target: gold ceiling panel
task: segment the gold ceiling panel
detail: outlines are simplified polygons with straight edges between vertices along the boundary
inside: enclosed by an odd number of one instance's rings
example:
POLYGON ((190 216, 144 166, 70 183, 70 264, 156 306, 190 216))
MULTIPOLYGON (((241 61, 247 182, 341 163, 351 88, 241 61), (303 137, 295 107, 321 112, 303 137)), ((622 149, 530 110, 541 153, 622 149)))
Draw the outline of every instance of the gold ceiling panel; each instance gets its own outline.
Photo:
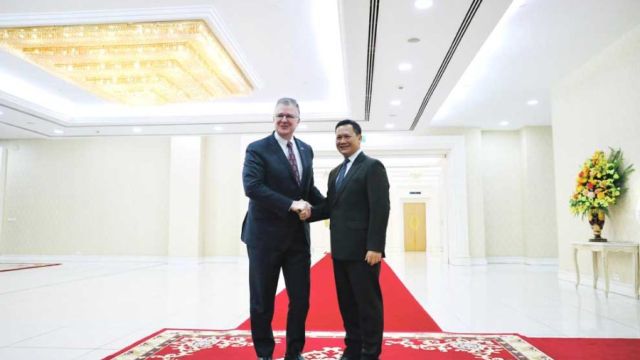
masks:
POLYGON ((79 25, 12 28, 0 28, 0 47, 37 65, 57 76, 67 80, 105 99, 132 105, 153 105, 196 101, 200 102, 234 96, 248 95, 255 89, 247 76, 202 19, 180 21, 79 25))

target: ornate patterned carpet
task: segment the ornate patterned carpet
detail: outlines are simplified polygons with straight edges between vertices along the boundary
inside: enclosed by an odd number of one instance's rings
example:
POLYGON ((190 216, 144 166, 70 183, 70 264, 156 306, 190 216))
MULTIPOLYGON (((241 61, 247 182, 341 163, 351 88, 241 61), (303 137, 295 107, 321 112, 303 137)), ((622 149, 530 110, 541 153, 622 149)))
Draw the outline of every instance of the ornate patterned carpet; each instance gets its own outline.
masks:
MULTIPOLYGON (((385 333, 382 359, 482 359, 486 360, 511 359, 522 359, 541 360, 550 358, 517 335, 489 335, 433 333, 385 333)), ((122 352, 107 359, 122 360, 145 359, 167 360, 172 359, 253 359, 255 355, 252 345, 250 331, 242 330, 231 330, 225 331, 203 330, 166 329, 144 339, 122 352)), ((304 356, 306 360, 325 359, 338 360, 342 353, 344 333, 338 332, 308 332, 304 356)), ((284 340, 284 332, 280 331, 275 333, 277 345, 275 353, 282 354, 274 359, 282 359, 284 340)))

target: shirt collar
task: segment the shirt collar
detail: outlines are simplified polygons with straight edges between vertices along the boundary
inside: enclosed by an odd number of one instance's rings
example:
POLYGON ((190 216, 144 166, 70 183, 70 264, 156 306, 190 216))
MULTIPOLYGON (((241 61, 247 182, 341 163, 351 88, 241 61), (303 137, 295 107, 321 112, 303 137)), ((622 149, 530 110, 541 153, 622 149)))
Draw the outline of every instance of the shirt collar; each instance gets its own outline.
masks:
POLYGON ((357 158, 360 153, 362 153, 362 149, 359 149, 358 151, 350 156, 349 157, 350 163, 353 163, 356 158, 357 158))
MULTIPOLYGON (((278 134, 277 131, 274 131, 274 136, 277 141, 280 145, 283 148, 287 146, 288 140, 285 139, 278 134)), ((291 141, 294 145, 295 143, 295 137, 292 137, 291 141)))

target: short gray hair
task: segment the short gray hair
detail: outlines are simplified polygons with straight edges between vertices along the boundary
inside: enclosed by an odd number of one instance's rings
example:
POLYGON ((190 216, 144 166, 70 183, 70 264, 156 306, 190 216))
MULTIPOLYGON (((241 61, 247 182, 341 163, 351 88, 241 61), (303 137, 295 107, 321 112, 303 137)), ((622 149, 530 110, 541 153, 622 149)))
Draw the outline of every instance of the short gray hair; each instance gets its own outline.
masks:
POLYGON ((276 107, 279 105, 295 106, 298 111, 299 115, 300 114, 300 110, 299 105, 295 99, 286 97, 284 97, 277 100, 276 107))

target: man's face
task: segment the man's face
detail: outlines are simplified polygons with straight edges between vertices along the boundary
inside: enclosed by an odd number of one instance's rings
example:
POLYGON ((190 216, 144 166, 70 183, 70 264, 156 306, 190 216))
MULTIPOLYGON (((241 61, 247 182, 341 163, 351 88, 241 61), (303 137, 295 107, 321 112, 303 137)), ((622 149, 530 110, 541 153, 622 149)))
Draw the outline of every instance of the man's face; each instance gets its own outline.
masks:
POLYGON ((350 156, 357 152, 360 148, 361 140, 361 135, 356 135, 352 125, 343 125, 338 127, 335 132, 336 136, 336 148, 345 158, 350 156))
POLYGON ((290 105, 278 104, 275 109, 273 119, 275 130, 281 137, 290 140, 299 122, 299 114, 297 109, 294 105, 290 105))

